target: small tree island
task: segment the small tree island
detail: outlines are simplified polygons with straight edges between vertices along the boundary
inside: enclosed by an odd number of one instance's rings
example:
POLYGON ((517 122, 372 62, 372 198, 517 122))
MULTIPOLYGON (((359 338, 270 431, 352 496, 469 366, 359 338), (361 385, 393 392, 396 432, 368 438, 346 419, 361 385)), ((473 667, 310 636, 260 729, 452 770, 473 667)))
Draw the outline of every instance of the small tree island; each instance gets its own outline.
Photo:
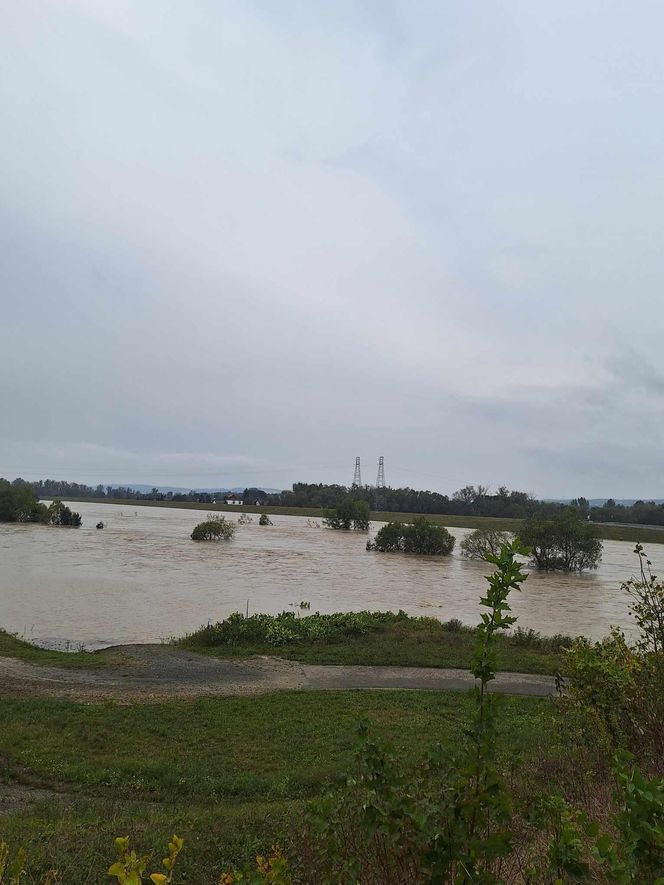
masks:
POLYGON ((421 555, 446 556, 451 554, 455 545, 455 539, 445 527, 432 522, 425 517, 417 517, 410 523, 390 522, 383 526, 378 532, 373 542, 369 541, 366 546, 368 551, 387 552, 401 552, 421 555))
POLYGON ((236 530, 236 524, 228 520, 222 515, 209 513, 206 520, 196 525, 191 534, 191 539, 195 541, 208 541, 229 540, 233 538, 236 530))
POLYGON ((349 531, 351 528, 356 531, 368 532, 370 517, 370 510, 369 505, 365 500, 348 498, 335 508, 324 510, 323 525, 332 529, 349 531))
POLYGON ((603 546, 601 540, 597 538, 594 526, 586 520, 581 519, 576 509, 571 507, 562 511, 553 512, 546 516, 538 515, 525 520, 519 532, 520 541, 531 550, 533 564, 540 570, 556 570, 570 572, 597 568, 601 560, 603 546))

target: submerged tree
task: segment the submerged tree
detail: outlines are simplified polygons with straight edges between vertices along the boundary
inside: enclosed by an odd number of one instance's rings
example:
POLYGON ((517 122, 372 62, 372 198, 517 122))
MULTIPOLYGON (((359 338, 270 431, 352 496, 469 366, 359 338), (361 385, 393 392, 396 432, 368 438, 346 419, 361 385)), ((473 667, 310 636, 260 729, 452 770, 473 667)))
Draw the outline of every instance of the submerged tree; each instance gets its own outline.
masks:
POLYGON ((509 544, 512 538, 510 533, 501 531, 485 529, 476 529, 463 539, 460 545, 461 555, 467 558, 478 560, 486 560, 487 555, 496 556, 498 555, 502 546, 509 544))
POLYGON ((374 541, 367 543, 367 550, 375 550, 379 552, 402 552, 423 555, 448 555, 452 553, 455 543, 455 539, 444 526, 437 525, 424 517, 419 517, 414 519, 412 523, 402 523, 394 522, 388 523, 379 530, 374 541))
POLYGON ((60 501, 56 500, 51 503, 47 510, 45 521, 49 524, 55 526, 63 526, 80 527, 82 524, 82 519, 79 513, 72 510, 60 501))
POLYGON ((329 528, 347 531, 351 529, 365 532, 369 530, 370 514, 369 504, 365 500, 348 498, 335 508, 324 510, 324 517, 323 524, 329 528))
POLYGON ((522 543, 531 549, 533 562, 539 570, 559 570, 569 572, 597 568, 601 560, 602 550, 602 541, 596 537, 595 528, 588 522, 580 518, 577 508, 568 508, 561 512, 554 512, 547 516, 534 516, 524 522, 519 533, 522 543))
POLYGON ((236 524, 228 520, 222 515, 212 514, 208 514, 208 519, 195 526, 191 534, 191 539, 197 541, 231 540, 234 535, 236 530, 236 524))

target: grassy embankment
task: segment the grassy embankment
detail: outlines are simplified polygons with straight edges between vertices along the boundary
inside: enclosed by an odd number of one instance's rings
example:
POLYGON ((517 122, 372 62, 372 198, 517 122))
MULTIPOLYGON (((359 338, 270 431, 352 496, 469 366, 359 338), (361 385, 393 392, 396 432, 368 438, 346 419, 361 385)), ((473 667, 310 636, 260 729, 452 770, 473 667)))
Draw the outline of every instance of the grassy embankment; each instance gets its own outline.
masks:
MULTIPOLYGON (((67 502, 123 505, 128 507, 137 506, 163 507, 198 510, 206 512, 220 511, 225 512, 267 513, 273 515, 288 515, 321 519, 324 511, 320 508, 303 508, 272 506, 259 507, 247 505, 240 506, 220 504, 201 504, 190 502, 179 502, 115 499, 102 499, 75 497, 65 497, 67 502)), ((604 523, 594 523, 599 537, 604 540, 649 543, 664 543, 664 528, 654 528, 636 525, 612 525, 604 523)), ((480 528, 517 532, 522 521, 518 519, 426 514, 432 521, 447 527, 467 528, 471 529, 480 528)), ((371 511, 371 519, 375 521, 408 521, 422 514, 380 511, 371 511)))
POLYGON ((121 662, 121 654, 104 650, 97 652, 75 651, 69 652, 49 650, 40 648, 5 631, 0 628, 0 657, 10 657, 31 663, 57 667, 78 667, 89 668, 115 664, 121 662))
MULTIPOLYGON (((329 664, 388 665, 460 668, 469 668, 475 643, 475 630, 456 621, 441 623, 435 619, 411 617, 401 614, 390 618, 384 614, 345 614, 295 617, 291 613, 275 617, 260 615, 245 620, 229 621, 203 628, 176 642, 183 648, 223 658, 241 658, 256 654, 277 656, 310 664, 329 664), (281 629, 294 635, 276 645, 270 637, 281 629)), ((542 637, 532 631, 519 631, 506 636, 499 636, 496 641, 498 670, 529 673, 556 674, 561 668, 563 649, 571 640, 568 636, 542 637)))
MULTIPOLYGON (((178 881, 215 885, 226 864, 241 863, 277 840, 296 858, 303 815, 310 801, 352 771, 355 722, 367 715, 374 721, 376 734, 393 742, 404 758, 418 759, 435 740, 458 750, 471 714, 472 695, 389 691, 370 693, 285 694, 247 699, 222 699, 149 705, 82 704, 49 700, 3 700, 3 727, 0 731, 0 756, 10 788, 0 786, 8 797, 0 805, 0 838, 27 848, 32 881, 54 865, 67 885, 97 885, 114 856, 113 837, 130 833, 134 844, 159 860, 168 837, 174 832, 185 837, 185 850, 179 863, 178 881)), ((523 792, 534 790, 574 749, 575 737, 567 719, 558 715, 554 701, 528 698, 505 698, 500 715, 499 755, 504 763, 511 759, 523 792)))

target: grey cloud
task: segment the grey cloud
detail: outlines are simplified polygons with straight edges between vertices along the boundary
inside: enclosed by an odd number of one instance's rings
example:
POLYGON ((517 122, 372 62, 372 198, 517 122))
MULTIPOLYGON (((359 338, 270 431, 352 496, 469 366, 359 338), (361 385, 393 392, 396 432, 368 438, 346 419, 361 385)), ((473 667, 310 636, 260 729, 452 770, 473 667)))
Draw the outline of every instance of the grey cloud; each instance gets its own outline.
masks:
POLYGON ((9 418, 0 431, 0 473, 91 480, 176 480, 287 485, 296 480, 348 481, 353 458, 385 455, 389 481, 451 490, 468 481, 510 484, 544 495, 657 495, 657 453, 664 434, 664 420, 655 407, 664 388, 661 207, 664 191, 660 171, 664 124, 658 113, 664 74, 658 41, 664 10, 650 1, 635 9, 571 0, 545 7, 522 0, 481 3, 377 3, 160 2, 97 4, 59 0, 28 0, 11 6, 0 34, 0 112, 11 137, 0 142, 0 408, 9 418))

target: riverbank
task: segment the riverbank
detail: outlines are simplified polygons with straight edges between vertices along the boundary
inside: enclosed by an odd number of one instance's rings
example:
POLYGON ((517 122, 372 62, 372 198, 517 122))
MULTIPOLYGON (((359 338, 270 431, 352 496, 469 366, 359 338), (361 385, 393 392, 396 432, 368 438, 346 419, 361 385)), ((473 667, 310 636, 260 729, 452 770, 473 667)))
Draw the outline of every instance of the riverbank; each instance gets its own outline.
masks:
MULTIPOLYGON (((233 661, 257 657, 312 665, 422 668, 468 670, 475 643, 475 630, 456 623, 443 623, 430 619, 409 618, 395 623, 378 624, 364 635, 340 635, 329 641, 301 640, 277 646, 257 639, 218 643, 211 643, 205 635, 209 628, 204 628, 169 645, 137 644, 105 649, 95 652, 65 652, 42 649, 0 630, 0 659, 19 661, 35 669, 48 667, 68 670, 94 670, 98 679, 100 669, 106 669, 125 682, 138 660, 151 671, 170 649, 180 650, 184 662, 188 652, 192 660, 198 656, 233 661)), ((564 647, 572 640, 567 637, 542 637, 531 631, 499 636, 496 641, 497 666, 501 670, 519 673, 555 675, 561 668, 564 647)), ((13 669, 20 679, 27 679, 28 670, 13 669)), ((5 662, 5 679, 10 669, 5 662)), ((0 665, 0 678, 4 669, 0 665)))
MULTIPOLYGON (((254 514, 283 515, 322 519, 323 515, 323 508, 301 508, 274 506, 261 507, 248 505, 202 504, 190 502, 157 501, 125 499, 66 497, 67 502, 149 507, 161 507, 208 512, 233 512, 254 514)), ((604 523, 593 523, 600 538, 604 540, 621 541, 649 544, 664 544, 664 528, 623 524, 615 525, 604 523)), ((429 514, 425 515, 434 522, 450 528, 487 529, 506 531, 517 533, 522 520, 516 519, 429 514)), ((409 521, 424 514, 382 511, 372 511, 370 517, 372 521, 382 522, 395 521, 409 521)))

